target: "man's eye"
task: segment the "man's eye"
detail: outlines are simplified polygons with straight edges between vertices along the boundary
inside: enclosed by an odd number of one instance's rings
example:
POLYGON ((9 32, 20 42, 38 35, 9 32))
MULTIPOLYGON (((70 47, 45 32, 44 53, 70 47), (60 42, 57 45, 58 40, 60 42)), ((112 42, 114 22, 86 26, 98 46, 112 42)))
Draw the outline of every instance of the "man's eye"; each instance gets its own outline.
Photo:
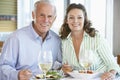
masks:
POLYGON ((49 15, 51 16, 48 16, 48 18, 52 18, 54 16, 49 15))
POLYGON ((82 19, 82 17, 78 17, 78 19, 82 19))
POLYGON ((39 15, 42 17, 44 17, 44 15, 42 14, 39 15))

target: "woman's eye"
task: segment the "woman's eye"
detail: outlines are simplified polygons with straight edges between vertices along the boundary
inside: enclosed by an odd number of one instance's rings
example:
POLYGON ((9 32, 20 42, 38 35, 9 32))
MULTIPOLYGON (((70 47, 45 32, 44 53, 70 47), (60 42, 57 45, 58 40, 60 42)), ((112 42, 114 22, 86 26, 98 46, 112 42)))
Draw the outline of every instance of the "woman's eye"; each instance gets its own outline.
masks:
POLYGON ((74 19, 74 17, 69 17, 69 19, 74 19))

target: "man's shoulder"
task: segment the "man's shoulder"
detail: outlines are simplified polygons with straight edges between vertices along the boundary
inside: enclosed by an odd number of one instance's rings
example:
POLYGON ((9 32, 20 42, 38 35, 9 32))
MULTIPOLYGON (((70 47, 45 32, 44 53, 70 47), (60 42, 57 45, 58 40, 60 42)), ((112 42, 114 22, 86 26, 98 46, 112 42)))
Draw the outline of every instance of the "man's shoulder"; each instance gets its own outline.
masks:
POLYGON ((24 27, 23 27, 19 29, 18 29, 14 32, 18 32, 19 34, 19 32, 28 31, 29 27, 30 26, 26 26, 24 27))
POLYGON ((26 34, 24 33, 28 33, 25 31, 28 31, 28 27, 25 27, 18 29, 15 31, 11 33, 9 37, 19 37, 21 35, 22 36, 26 34))
POLYGON ((26 27, 23 27, 19 29, 18 29, 13 33, 20 33, 24 32, 29 31, 30 27, 28 26, 24 26, 26 27))
POLYGON ((53 31, 51 30, 50 29, 50 33, 52 36, 53 37, 60 39, 59 35, 53 31))

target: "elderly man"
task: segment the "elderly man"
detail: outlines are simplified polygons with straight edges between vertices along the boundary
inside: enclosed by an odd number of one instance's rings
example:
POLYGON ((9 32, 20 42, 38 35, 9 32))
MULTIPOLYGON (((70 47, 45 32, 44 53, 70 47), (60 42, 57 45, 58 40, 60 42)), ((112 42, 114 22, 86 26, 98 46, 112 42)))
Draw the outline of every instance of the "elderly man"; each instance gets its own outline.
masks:
MULTIPOLYGON (((50 50, 52 51, 53 61, 53 68, 57 69, 58 67, 59 69, 62 60, 61 57, 61 41, 58 35, 52 31, 50 29, 56 17, 56 9, 53 3, 48 0, 38 0, 34 5, 34 9, 32 13, 33 20, 30 25, 21 29, 16 31, 10 35, 10 36, 5 42, 3 48, 2 53, 0 57, 0 80, 29 80, 33 74, 40 74, 41 72, 41 71, 38 66, 38 58, 39 52, 46 50, 50 50)), ((40 56, 42 56, 41 54, 40 56)))

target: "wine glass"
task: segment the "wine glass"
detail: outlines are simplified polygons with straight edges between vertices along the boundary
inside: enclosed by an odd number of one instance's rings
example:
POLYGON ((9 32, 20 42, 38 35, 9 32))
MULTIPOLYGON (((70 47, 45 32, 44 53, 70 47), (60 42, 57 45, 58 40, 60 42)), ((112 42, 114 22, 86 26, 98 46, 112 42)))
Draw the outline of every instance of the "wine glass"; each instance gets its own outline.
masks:
POLYGON ((93 62, 94 56, 93 58, 94 54, 93 56, 93 51, 91 50, 86 50, 82 52, 81 52, 79 57, 79 61, 82 67, 84 67, 85 71, 85 73, 87 73, 87 69, 90 67, 93 62))
POLYGON ((40 55, 39 54, 38 64, 40 69, 42 69, 44 76, 45 79, 46 77, 46 73, 51 69, 53 61, 52 52, 53 51, 42 51, 40 55))

